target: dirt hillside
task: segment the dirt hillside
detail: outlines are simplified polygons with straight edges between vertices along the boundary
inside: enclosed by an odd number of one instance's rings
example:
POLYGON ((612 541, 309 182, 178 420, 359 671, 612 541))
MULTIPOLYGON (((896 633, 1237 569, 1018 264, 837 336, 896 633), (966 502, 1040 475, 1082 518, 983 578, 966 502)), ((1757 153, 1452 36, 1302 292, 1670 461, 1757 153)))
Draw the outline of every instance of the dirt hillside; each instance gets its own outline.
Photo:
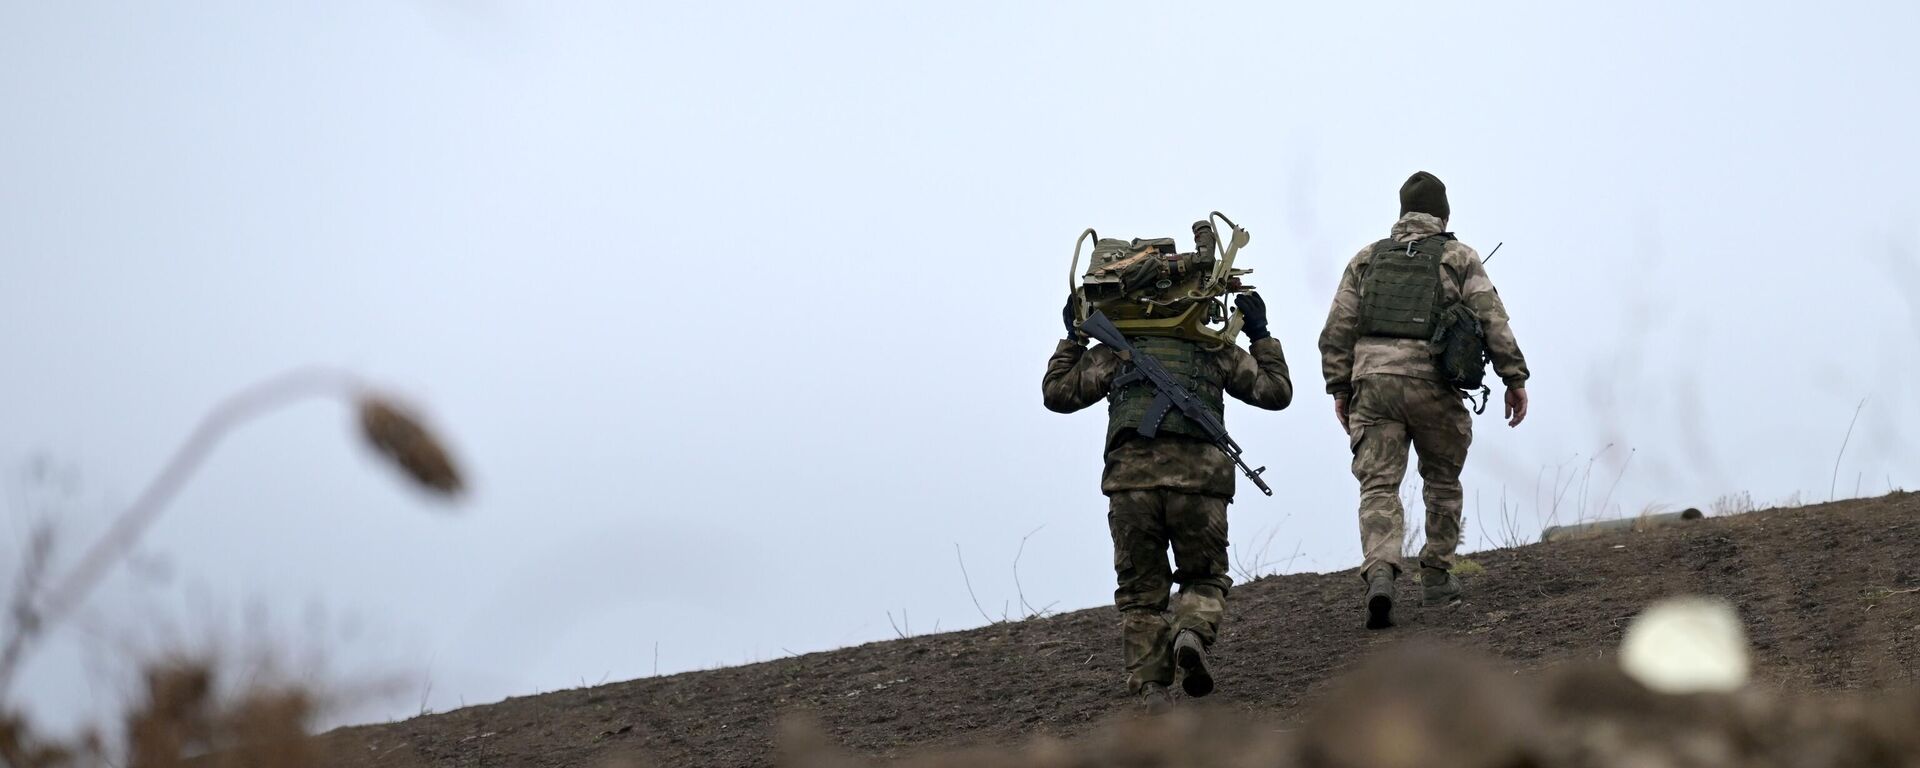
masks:
MULTIPOLYGON (((1215 658, 1219 692, 1198 705, 1290 721, 1325 694, 1334 677, 1380 651, 1408 641, 1441 641, 1485 651, 1503 670, 1528 671, 1611 655, 1629 618, 1654 598, 1686 592, 1723 596, 1738 606, 1757 656, 1757 677, 1767 685, 1801 692, 1912 685, 1920 668, 1920 592, 1897 592, 1920 587, 1920 494, 1905 494, 1698 521, 1679 527, 1477 553, 1485 572, 1468 580, 1468 601, 1453 610, 1408 610, 1404 627, 1379 633, 1362 630, 1355 571, 1270 577, 1235 587, 1215 658)), ((653 678, 514 699, 395 723, 342 729, 325 737, 346 766, 594 766, 622 757, 653 765, 768 765, 773 761, 773 728, 784 713, 807 712, 831 741, 855 753, 892 758, 963 745, 1021 742, 1034 735, 1081 737, 1131 704, 1122 697, 1114 611, 1102 606, 1044 619, 879 643, 733 668, 653 678)))

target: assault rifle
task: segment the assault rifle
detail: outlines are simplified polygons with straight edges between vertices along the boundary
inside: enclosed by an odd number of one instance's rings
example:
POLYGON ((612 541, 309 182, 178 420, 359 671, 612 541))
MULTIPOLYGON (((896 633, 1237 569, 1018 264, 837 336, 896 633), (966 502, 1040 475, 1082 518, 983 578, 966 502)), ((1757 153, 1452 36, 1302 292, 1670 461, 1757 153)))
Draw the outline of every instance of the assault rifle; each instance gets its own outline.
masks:
POLYGON ((1190 420, 1197 424, 1217 447, 1236 463, 1241 471, 1268 497, 1274 493, 1261 477, 1266 468, 1251 469, 1242 458, 1242 449, 1229 435, 1220 419, 1209 411, 1195 393, 1182 386, 1155 358, 1134 348, 1102 312, 1095 310, 1080 326, 1089 336, 1115 349, 1131 364, 1131 368, 1112 383, 1116 389, 1145 379, 1156 391, 1156 396, 1138 427, 1140 434, 1150 438, 1155 436, 1161 423, 1169 412, 1176 407, 1190 420))

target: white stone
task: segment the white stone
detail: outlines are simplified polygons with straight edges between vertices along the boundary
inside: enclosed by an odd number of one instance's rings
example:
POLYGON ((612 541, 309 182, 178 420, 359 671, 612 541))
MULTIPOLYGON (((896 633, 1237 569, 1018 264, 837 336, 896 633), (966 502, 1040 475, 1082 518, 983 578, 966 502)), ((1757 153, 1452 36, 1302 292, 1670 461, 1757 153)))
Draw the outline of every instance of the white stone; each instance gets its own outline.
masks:
POLYGON ((1654 691, 1671 694, 1734 691, 1744 686, 1750 677, 1751 661, 1745 630, 1733 605, 1718 598, 1682 597, 1662 600, 1646 608, 1627 628, 1621 647, 1619 662, 1628 674, 1654 691))

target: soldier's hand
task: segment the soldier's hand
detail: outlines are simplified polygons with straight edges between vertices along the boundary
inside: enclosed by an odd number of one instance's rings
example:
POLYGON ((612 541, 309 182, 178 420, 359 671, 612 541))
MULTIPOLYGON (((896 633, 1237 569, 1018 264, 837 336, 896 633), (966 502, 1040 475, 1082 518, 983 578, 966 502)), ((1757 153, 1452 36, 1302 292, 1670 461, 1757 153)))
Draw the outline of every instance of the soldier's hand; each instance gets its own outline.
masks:
POLYGON ((1063 309, 1063 319, 1068 339, 1078 342, 1084 342, 1084 335, 1078 330, 1078 313, 1080 300, 1077 293, 1070 293, 1063 309))
POLYGON ((1334 403, 1334 412, 1339 423, 1344 432, 1350 433, 1350 429, 1348 425, 1347 402, 1347 398, 1335 398, 1334 403))
POLYGON ((1243 331, 1251 342, 1271 337, 1268 327, 1267 309, 1263 298, 1256 292, 1248 292, 1237 295, 1234 304, 1239 310, 1244 321, 1243 331))
POLYGON ((1510 427, 1516 427, 1526 418, 1529 402, 1526 388, 1508 388, 1505 394, 1505 412, 1510 427))

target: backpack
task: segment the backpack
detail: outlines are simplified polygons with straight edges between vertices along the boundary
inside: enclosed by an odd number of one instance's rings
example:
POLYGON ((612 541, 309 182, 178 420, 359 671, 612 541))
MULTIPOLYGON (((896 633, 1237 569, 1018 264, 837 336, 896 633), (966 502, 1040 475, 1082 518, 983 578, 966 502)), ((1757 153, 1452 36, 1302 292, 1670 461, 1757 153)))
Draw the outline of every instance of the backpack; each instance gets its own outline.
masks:
POLYGON ((1480 390, 1481 399, 1474 407, 1474 414, 1484 413, 1491 391, 1484 381, 1490 358, 1486 348, 1484 329, 1480 320, 1464 302, 1456 302, 1435 313, 1435 328, 1430 343, 1436 368, 1449 385, 1462 392, 1464 398, 1473 403, 1472 390, 1480 390))

